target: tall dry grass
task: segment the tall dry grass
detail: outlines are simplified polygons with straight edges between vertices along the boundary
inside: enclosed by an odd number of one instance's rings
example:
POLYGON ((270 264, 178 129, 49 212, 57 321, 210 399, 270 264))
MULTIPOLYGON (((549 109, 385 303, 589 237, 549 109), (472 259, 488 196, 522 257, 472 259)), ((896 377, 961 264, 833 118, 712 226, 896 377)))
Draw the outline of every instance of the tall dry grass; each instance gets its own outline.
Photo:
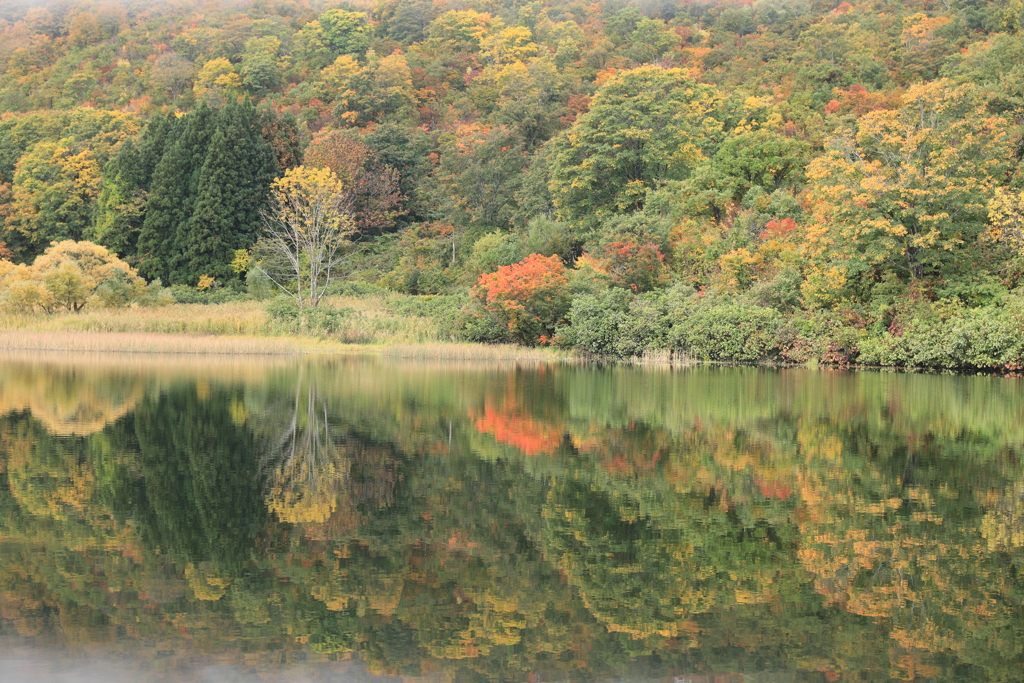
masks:
POLYGON ((294 328, 268 317, 265 302, 239 301, 220 304, 175 304, 157 308, 89 309, 76 313, 0 315, 0 351, 38 351, 75 353, 250 354, 355 353, 382 355, 395 358, 474 361, 563 362, 573 357, 569 353, 555 349, 450 342, 440 322, 428 316, 395 314, 388 304, 407 295, 329 296, 323 305, 346 312, 337 328, 329 334, 297 334, 294 328))
POLYGON ((306 353, 325 348, 324 344, 312 340, 282 337, 253 337, 141 332, 39 331, 8 331, 0 331, 0 351, 64 352, 78 354, 107 353, 111 352, 135 354, 243 354, 254 355, 306 353))
POLYGON ((87 308, 79 312, 64 312, 52 314, 3 315, 0 319, 0 331, 62 332, 147 333, 258 336, 267 334, 268 318, 263 305, 255 301, 239 301, 220 304, 176 304, 160 307, 104 308, 87 308))
POLYGON ((389 295, 351 296, 332 296, 325 299, 325 304, 331 308, 352 311, 342 322, 341 327, 334 335, 338 341, 349 344, 416 344, 437 342, 443 339, 443 333, 437 321, 429 317, 397 315, 388 309, 388 303, 393 299, 404 297, 409 295, 387 294, 389 295))

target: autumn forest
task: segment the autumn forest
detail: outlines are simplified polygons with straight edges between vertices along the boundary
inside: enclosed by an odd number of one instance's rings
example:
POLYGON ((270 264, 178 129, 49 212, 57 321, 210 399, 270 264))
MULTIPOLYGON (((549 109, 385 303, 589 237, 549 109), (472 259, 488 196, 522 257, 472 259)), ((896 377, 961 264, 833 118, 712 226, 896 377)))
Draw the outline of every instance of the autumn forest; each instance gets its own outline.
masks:
POLYGON ((44 316, 56 311, 265 299, 268 317, 301 319, 303 330, 331 335, 332 321, 351 312, 332 310, 332 295, 405 294, 407 315, 432 317, 452 340, 558 346, 598 358, 665 355, 708 360, 880 365, 1015 371, 1023 363, 1024 179, 1019 173, 1024 117, 1024 5, 1018 0, 673 0, 583 2, 464 0, 165 2, 71 0, 37 4, 6 0, 0 4, 0 301, 7 312, 44 316), (294 295, 303 285, 274 277, 282 255, 267 247, 267 210, 277 193, 312 183, 330 188, 338 232, 337 261, 315 300, 294 295))

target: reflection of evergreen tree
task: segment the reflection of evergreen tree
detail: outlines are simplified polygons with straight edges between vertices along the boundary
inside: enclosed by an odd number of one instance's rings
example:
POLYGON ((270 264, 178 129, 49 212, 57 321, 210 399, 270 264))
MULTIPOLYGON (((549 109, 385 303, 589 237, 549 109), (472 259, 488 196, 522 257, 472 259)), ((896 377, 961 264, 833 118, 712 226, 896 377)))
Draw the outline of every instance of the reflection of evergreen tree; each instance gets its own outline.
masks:
POLYGON ((157 396, 145 399, 135 413, 133 425, 139 447, 139 477, 123 483, 115 498, 116 509, 120 515, 131 518, 150 546, 175 554, 192 563, 211 561, 220 568, 238 567, 251 557, 255 538, 267 519, 258 476, 258 455, 254 438, 250 431, 232 420, 231 405, 239 399, 235 392, 222 388, 212 388, 208 396, 201 397, 194 386, 178 385, 157 396))

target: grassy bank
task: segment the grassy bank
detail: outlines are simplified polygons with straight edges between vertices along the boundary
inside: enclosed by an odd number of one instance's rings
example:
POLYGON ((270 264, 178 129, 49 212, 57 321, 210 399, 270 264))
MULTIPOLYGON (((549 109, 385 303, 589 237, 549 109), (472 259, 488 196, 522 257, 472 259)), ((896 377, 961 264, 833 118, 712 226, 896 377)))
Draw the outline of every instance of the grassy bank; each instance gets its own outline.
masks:
POLYGON ((99 308, 45 315, 5 315, 0 318, 0 351, 35 351, 89 353, 130 353, 284 355, 319 353, 361 353, 413 359, 480 360, 553 362, 569 360, 573 354, 555 349, 455 342, 443 334, 444 322, 424 312, 420 298, 401 295, 335 296, 326 301, 325 311, 333 313, 331 330, 302 330, 293 322, 279 320, 268 314, 266 302, 241 301, 213 304, 174 304, 161 307, 99 308))

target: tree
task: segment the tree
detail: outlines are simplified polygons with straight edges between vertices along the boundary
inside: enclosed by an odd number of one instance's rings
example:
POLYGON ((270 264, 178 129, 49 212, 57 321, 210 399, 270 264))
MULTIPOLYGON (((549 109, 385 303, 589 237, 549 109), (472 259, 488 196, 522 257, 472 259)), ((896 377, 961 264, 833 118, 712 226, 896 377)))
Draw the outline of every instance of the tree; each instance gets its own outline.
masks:
POLYGON ((278 57, 282 42, 273 36, 258 38, 250 38, 246 43, 241 63, 241 77, 243 85, 255 93, 262 94, 278 86, 281 81, 281 75, 278 63, 278 57))
POLYGON ((283 177, 273 182, 270 194, 270 205, 263 215, 263 237, 255 248, 263 269, 275 283, 296 300, 300 307, 315 308, 320 302, 349 252, 351 236, 357 232, 352 216, 343 210, 344 194, 343 183, 334 172, 326 168, 314 169, 298 166, 285 172, 283 177))
POLYGON ((158 145, 158 131, 148 143, 148 136, 139 144, 143 163, 139 175, 145 197, 145 215, 137 235, 135 255, 141 274, 150 279, 158 277, 166 282, 194 284, 202 274, 220 278, 232 278, 230 263, 234 250, 249 247, 256 240, 260 227, 259 209, 263 205, 270 181, 278 172, 275 151, 284 160, 293 162, 296 154, 287 125, 274 126, 271 114, 259 114, 248 101, 239 104, 231 103, 218 112, 203 105, 173 125, 165 134, 163 144, 158 145), (264 131, 275 138, 276 150, 265 140, 264 131), (146 171, 151 164, 153 169, 148 181, 146 171))
POLYGON ((538 254, 532 254, 517 264, 501 267, 495 272, 482 275, 471 293, 484 309, 504 324, 517 342, 531 345, 549 343, 558 325, 563 323, 570 304, 566 270, 559 256, 544 257, 538 254))
POLYGON ((157 289, 149 289, 133 268, 100 245, 85 241, 66 240, 52 245, 41 255, 36 258, 31 266, 9 266, 0 271, 0 299, 6 307, 27 312, 38 308, 46 312, 62 309, 77 311, 82 309, 94 295, 98 304, 108 306, 125 306, 134 301, 151 302, 157 289))
POLYGON ((150 64, 149 81, 154 96, 160 98, 158 101, 166 101, 173 102, 180 96, 195 75, 195 67, 192 62, 172 51, 168 51, 153 57, 150 64))
POLYGON ((170 283, 171 261, 179 231, 191 215, 196 185, 210 139, 214 112, 203 104, 192 113, 172 126, 166 141, 166 151, 155 166, 147 200, 145 217, 137 239, 137 255, 140 274, 148 279, 159 278, 170 283))
POLYGON ((154 170, 165 151, 176 119, 172 116, 157 115, 149 123, 137 144, 130 140, 125 141, 117 155, 106 165, 98 199, 96 214, 92 230, 96 241, 124 256, 135 256, 138 238, 145 216, 147 190, 152 182, 154 170))
POLYGON ((327 168, 334 172, 342 182, 344 200, 342 206, 344 212, 352 215, 356 228, 364 235, 384 232, 392 228, 397 218, 406 213, 401 207, 404 197, 400 189, 400 176, 396 170, 380 163, 375 152, 360 140, 358 135, 349 131, 334 130, 322 133, 313 139, 305 152, 304 166, 315 168, 327 168))
POLYGON ((734 131, 725 139, 715 155, 699 167, 674 190, 681 196, 680 207, 687 216, 708 215, 720 224, 734 207, 739 205, 753 188, 761 188, 769 193, 779 188, 803 184, 802 170, 805 165, 808 145, 768 129, 761 128, 753 130, 734 131))
POLYGON ((209 61, 201 68, 196 78, 193 90, 197 98, 201 99, 214 106, 221 106, 236 99, 241 92, 243 82, 227 58, 218 58, 209 61))
POLYGON ((858 120, 857 129, 832 140, 832 150, 812 162, 807 169, 816 200, 816 253, 822 263, 840 262, 849 275, 875 266, 902 270, 911 280, 939 274, 948 266, 962 267, 985 227, 988 201, 1012 164, 1014 149, 1014 130, 1007 118, 989 113, 981 90, 970 84, 955 86, 945 79, 909 88, 899 109, 870 112, 858 120))
POLYGON ((1008 245, 1018 256, 1024 256, 1024 193, 1019 194, 999 187, 989 204, 989 218, 991 225, 987 233, 988 237, 1008 245))
POLYGON ((8 219, 9 229, 16 233, 25 247, 21 256, 29 256, 40 253, 51 241, 65 239, 81 239, 89 226, 93 204, 99 193, 101 169, 89 149, 78 149, 66 139, 59 142, 40 142, 33 146, 17 164, 12 188, 14 209, 8 219))
POLYGON ((628 240, 607 243, 595 252, 586 254, 580 261, 588 260, 595 265, 598 271, 609 274, 613 285, 629 289, 635 292, 643 292, 652 290, 668 281, 663 255, 657 245, 651 243, 641 244, 628 240))
POLYGON ((259 209, 264 203, 269 182, 276 174, 277 169, 273 151, 255 126, 256 111, 249 102, 241 104, 230 104, 219 112, 214 122, 214 130, 196 183, 194 208, 190 219, 178 230, 176 250, 171 259, 173 282, 194 283, 203 274, 224 280, 233 276, 229 264, 235 250, 247 248, 256 241, 260 227, 259 209))
POLYGON ((619 74, 604 84, 594 97, 591 107, 564 136, 554 139, 550 188, 560 216, 578 225, 588 224, 613 214, 643 209, 648 192, 667 181, 684 179, 692 168, 702 161, 720 137, 722 124, 716 117, 720 97, 712 86, 700 84, 688 77, 683 70, 648 66, 619 74))
POLYGON ((340 9, 330 9, 323 13, 319 19, 320 30, 324 43, 337 54, 348 54, 362 56, 368 48, 370 43, 370 37, 367 28, 367 15, 360 12, 352 12, 340 9))

